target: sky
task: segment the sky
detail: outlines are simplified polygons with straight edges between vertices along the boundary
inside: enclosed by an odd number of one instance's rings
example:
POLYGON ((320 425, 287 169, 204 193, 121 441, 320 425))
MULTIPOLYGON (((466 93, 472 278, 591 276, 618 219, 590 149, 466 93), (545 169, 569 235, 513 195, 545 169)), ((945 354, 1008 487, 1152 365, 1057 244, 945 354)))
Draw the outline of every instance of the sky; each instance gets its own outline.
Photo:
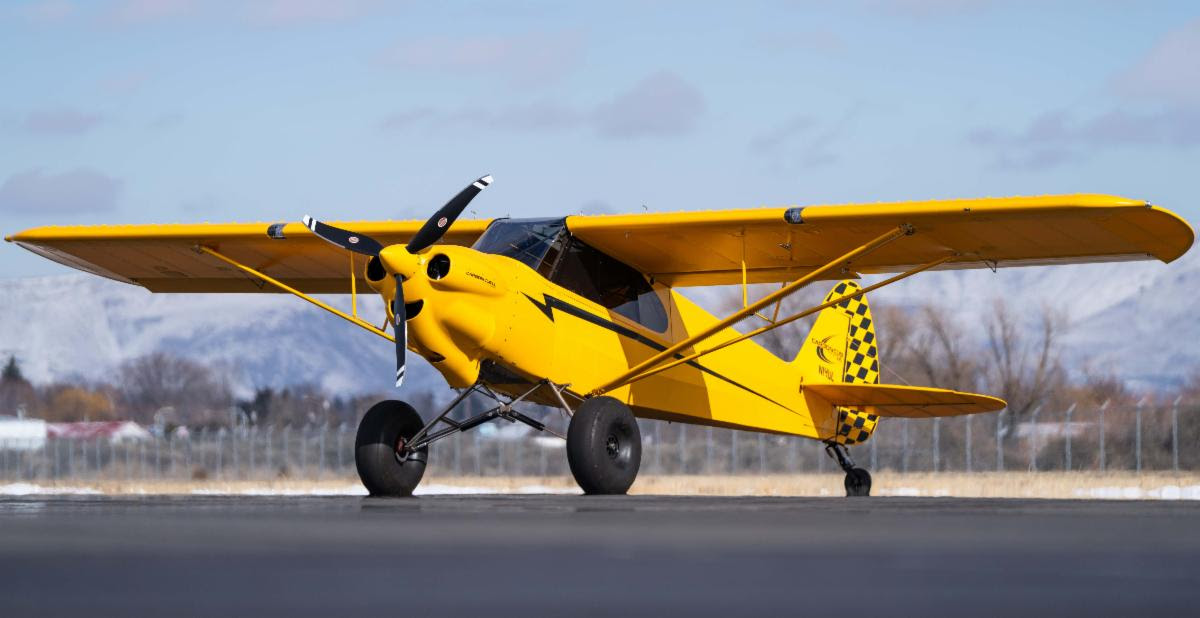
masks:
MULTIPOLYGON (((682 2, 374 2, 369 0, 109 1, 34 0, 0 5, 0 233, 53 224, 298 220, 304 213, 331 220, 424 218, 477 176, 490 173, 497 181, 470 206, 476 217, 684 210, 1081 192, 1108 193, 1151 200, 1196 222, 1200 214, 1200 4, 1193 2, 991 2, 984 0, 893 0, 708 3, 682 2)), ((0 277, 42 276, 69 270, 4 243, 0 248, 0 277)))

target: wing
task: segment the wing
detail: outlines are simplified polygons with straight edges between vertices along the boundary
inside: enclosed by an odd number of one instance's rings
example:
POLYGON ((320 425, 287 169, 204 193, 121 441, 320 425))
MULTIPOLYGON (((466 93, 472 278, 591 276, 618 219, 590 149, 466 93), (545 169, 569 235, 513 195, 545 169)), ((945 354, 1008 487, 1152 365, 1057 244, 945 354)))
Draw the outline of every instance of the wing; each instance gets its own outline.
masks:
MULTIPOLYGON (((154 292, 275 292, 279 290, 194 249, 198 244, 209 247, 307 293, 350 293, 351 254, 316 237, 300 222, 283 224, 255 223, 92 226, 58 226, 34 228, 5 238, 49 259, 94 274, 145 287, 154 292)), ((386 245, 406 242, 425 224, 423 220, 378 222, 330 222, 334 225, 365 234, 386 245)), ((441 244, 472 245, 491 220, 458 220, 442 239, 441 244)), ((365 258, 356 255, 354 265, 360 291, 366 288, 362 276, 365 258)))
POLYGON ((817 395, 836 406, 863 408, 869 413, 885 417, 898 417, 919 418, 956 416, 996 411, 1006 407, 1006 401, 989 396, 928 387, 916 387, 886 384, 849 383, 804 384, 803 391, 817 395))
POLYGON ((741 284, 743 260, 751 283, 791 281, 899 224, 911 224, 917 231, 855 261, 846 274, 834 272, 829 277, 838 279, 855 274, 897 272, 955 253, 959 256, 938 269, 953 269, 1152 259, 1169 262, 1184 254, 1193 242, 1194 232, 1184 220, 1168 211, 1142 201, 1102 195, 1069 195, 829 206, 783 207, 717 211, 567 217, 567 227, 584 241, 667 284, 679 286, 741 284))

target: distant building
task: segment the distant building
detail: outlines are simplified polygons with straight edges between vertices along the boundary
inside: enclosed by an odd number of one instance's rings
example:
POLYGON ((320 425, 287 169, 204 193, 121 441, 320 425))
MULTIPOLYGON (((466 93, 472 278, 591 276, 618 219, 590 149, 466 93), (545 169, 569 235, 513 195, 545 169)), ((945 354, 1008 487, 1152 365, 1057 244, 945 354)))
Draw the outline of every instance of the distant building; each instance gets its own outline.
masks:
POLYGON ((112 442, 120 442, 148 440, 152 438, 151 432, 134 421, 108 421, 104 422, 88 422, 46 423, 47 437, 61 439, 91 440, 102 439, 112 442))
POLYGON ((19 418, 12 416, 0 416, 0 451, 32 451, 45 448, 48 439, 91 440, 102 440, 116 443, 151 439, 152 435, 147 429, 132 421, 50 423, 40 419, 19 418))
POLYGON ((0 416, 0 451, 31 451, 44 448, 47 438, 47 424, 44 420, 36 419, 19 418, 14 416, 0 416))

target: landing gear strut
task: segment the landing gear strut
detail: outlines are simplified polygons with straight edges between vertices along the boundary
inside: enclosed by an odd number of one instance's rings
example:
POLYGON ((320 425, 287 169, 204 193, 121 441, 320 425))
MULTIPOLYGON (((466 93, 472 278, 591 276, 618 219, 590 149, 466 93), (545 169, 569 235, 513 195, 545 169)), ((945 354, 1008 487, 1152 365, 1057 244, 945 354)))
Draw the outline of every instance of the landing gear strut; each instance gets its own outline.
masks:
MULTIPOLYGON (((481 383, 462 390, 457 397, 428 423, 423 423, 419 414, 406 403, 398 401, 381 402, 370 409, 361 421, 356 442, 356 463, 360 478, 372 496, 410 496, 422 478, 431 444, 453 434, 467 431, 493 420, 524 423, 534 429, 567 439, 540 422, 514 409, 514 404, 518 404, 539 389, 548 388, 567 414, 572 410, 563 397, 566 386, 542 380, 514 399, 506 399, 481 383), (477 393, 495 401, 497 405, 484 412, 462 421, 450 419, 448 414, 472 393, 477 393), (435 430, 439 423, 446 426, 435 430)), ((625 440, 626 447, 621 446, 621 436, 617 435, 616 452, 628 455, 630 442, 625 440)), ((637 457, 640 461, 640 438, 636 441, 637 457)), ((636 436, 636 424, 632 428, 636 436)))
POLYGON ((847 497, 869 496, 871 487, 871 477, 868 471, 863 468, 856 467, 845 446, 832 442, 826 442, 826 452, 830 457, 834 458, 846 474, 844 482, 847 497))

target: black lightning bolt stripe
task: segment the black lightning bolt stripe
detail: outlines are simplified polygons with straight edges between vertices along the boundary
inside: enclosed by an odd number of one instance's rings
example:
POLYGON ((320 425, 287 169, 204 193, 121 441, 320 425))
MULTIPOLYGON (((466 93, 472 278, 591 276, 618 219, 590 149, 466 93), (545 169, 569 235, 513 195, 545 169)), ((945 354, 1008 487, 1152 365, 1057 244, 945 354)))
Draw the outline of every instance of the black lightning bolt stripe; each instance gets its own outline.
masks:
MULTIPOLYGON (((666 350, 665 346, 633 330, 603 318, 548 294, 543 294, 545 302, 541 302, 527 294, 523 294, 549 319, 554 322, 553 309, 558 309, 563 312, 626 337, 632 339, 657 351, 666 350)), ((788 407, 728 377, 718 373, 692 360, 686 364, 755 395, 763 399, 790 411, 788 407)), ((674 358, 681 359, 683 355, 676 353, 674 358)))

